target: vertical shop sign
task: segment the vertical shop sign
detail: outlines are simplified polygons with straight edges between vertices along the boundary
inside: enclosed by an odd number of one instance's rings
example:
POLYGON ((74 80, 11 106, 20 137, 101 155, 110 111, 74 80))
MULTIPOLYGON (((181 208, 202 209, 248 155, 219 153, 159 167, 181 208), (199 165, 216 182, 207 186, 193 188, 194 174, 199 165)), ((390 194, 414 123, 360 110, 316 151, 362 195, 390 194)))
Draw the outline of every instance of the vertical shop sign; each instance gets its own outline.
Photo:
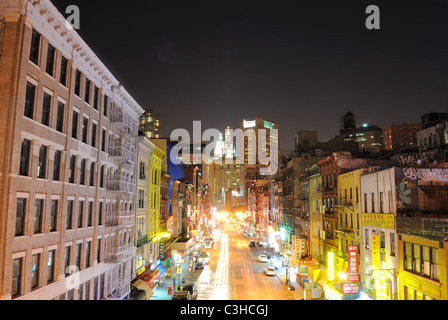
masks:
POLYGON ((359 282, 359 275, 358 254, 358 245, 356 244, 349 244, 348 246, 347 244, 348 264, 348 270, 347 281, 350 282, 359 282))

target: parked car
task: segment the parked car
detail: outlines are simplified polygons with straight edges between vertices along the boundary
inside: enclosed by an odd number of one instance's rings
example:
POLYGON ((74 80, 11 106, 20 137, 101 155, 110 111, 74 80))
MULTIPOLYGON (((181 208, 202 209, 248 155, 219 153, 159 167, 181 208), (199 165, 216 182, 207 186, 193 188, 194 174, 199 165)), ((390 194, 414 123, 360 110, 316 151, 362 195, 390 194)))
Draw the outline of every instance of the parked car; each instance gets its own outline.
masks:
POLYGON ((258 257, 258 261, 261 262, 268 262, 269 260, 267 256, 268 255, 259 255, 258 257))
POLYGON ((274 276, 276 275, 276 271, 274 267, 268 266, 264 268, 264 273, 269 276, 274 276))
POLYGON ((188 291, 190 294, 192 300, 196 300, 197 298, 197 294, 198 294, 197 290, 196 285, 195 283, 190 283, 186 285, 185 284, 182 288, 182 291, 188 291))
POLYGON ((200 254, 198 258, 198 262, 203 262, 205 264, 209 264, 210 256, 209 258, 209 254, 208 252, 204 252, 200 254))
POLYGON ((256 245, 256 244, 254 240, 250 240, 249 243, 249 247, 255 247, 256 245))
POLYGON ((205 240, 204 248, 207 249, 213 248, 212 247, 212 242, 208 240, 206 242, 205 240))
POLYGON ((189 291, 178 291, 174 293, 172 297, 172 300, 192 300, 192 299, 191 295, 189 291))

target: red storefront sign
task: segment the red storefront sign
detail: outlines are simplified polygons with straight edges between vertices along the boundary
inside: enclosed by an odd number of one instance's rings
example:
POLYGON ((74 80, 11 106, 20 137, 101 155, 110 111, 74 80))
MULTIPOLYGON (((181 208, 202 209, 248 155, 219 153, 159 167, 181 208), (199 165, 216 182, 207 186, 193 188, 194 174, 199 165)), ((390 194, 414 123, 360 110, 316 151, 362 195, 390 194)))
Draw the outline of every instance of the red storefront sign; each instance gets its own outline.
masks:
POLYGON ((349 244, 351 245, 347 245, 348 264, 348 268, 347 281, 350 282, 359 282, 359 276, 358 255, 358 245, 356 244, 349 244))

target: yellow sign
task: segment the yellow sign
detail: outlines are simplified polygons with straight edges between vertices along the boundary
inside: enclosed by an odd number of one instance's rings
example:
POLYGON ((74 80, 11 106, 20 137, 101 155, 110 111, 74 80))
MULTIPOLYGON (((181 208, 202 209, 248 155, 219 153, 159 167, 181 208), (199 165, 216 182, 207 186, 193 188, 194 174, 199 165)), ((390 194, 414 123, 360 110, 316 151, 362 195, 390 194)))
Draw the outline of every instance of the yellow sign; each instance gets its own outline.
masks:
POLYGON ((327 276, 329 281, 334 281, 334 253, 332 252, 328 252, 327 258, 328 266, 327 271, 328 269, 328 274, 327 276))
POLYGON ((388 271, 380 270, 376 270, 372 272, 375 280, 376 295, 376 299, 379 300, 387 300, 389 299, 388 294, 388 284, 389 280, 388 271))
POLYGON ((379 240, 379 235, 372 234, 372 266, 376 266, 378 270, 379 269, 381 268, 380 249, 379 240))
POLYGON ((395 228, 395 219, 393 214, 385 214, 367 213, 363 213, 361 219, 362 217, 362 225, 365 226, 382 228, 393 229, 395 228))

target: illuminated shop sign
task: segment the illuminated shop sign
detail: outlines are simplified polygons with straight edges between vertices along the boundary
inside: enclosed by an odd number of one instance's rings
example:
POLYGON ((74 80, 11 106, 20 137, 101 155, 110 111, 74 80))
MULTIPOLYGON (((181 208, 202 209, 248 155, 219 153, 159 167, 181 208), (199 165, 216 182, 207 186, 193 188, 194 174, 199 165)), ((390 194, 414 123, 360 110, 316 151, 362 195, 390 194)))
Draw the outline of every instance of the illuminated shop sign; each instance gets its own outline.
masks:
POLYGON ((268 121, 264 121, 264 128, 271 129, 275 128, 274 127, 274 123, 272 123, 268 121))
POLYGON ((327 258, 328 266, 327 271, 328 269, 328 280, 330 281, 334 281, 334 253, 332 252, 328 252, 327 258))
POLYGON ((251 121, 249 121, 243 120, 243 125, 244 129, 249 128, 255 127, 256 126, 256 122, 255 120, 251 121))

